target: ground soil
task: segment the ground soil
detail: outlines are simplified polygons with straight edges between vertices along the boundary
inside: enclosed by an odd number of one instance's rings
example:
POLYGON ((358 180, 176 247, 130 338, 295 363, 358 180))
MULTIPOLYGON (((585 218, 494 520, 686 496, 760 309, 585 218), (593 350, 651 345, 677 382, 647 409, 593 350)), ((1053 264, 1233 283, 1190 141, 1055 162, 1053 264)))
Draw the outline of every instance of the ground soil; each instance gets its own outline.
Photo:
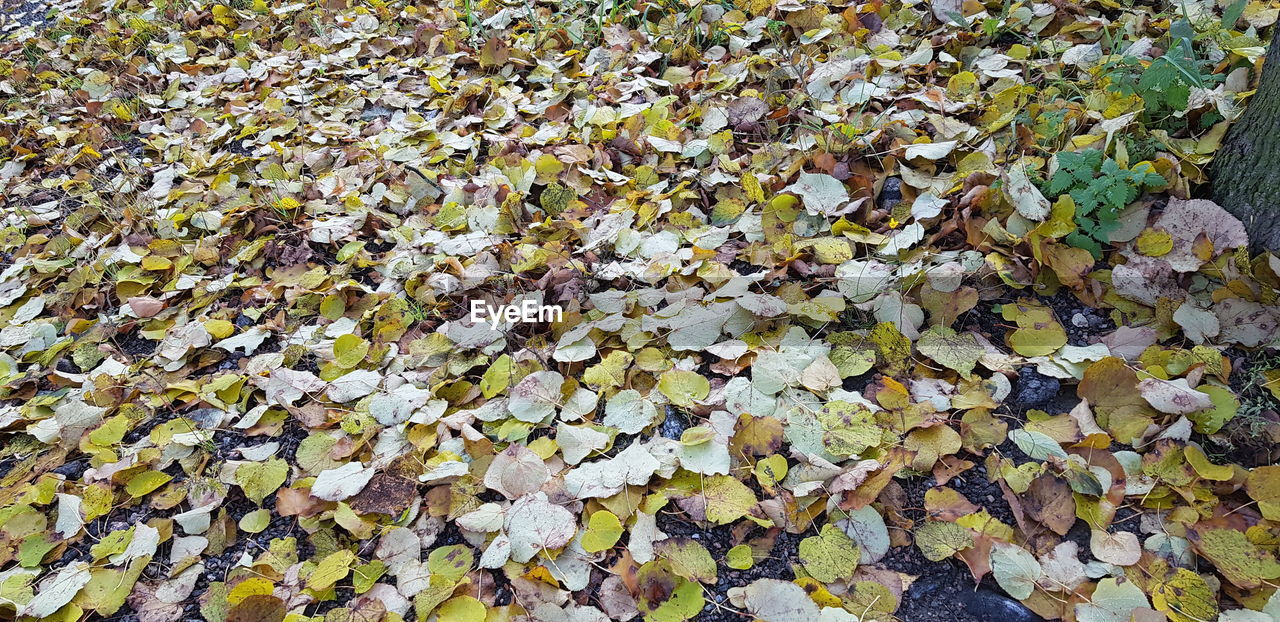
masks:
POLYGON ((1229 422, 1215 435, 1194 434, 1192 438, 1203 446, 1215 462, 1239 464, 1247 468, 1270 465, 1280 461, 1280 444, 1275 443, 1273 433, 1280 432, 1280 400, 1265 386, 1268 381, 1260 372, 1280 366, 1280 351, 1265 348, 1249 351, 1233 346, 1222 353, 1231 361, 1230 388, 1242 405, 1235 418, 1229 422))
POLYGON ((55 4, 49 0, 0 0, 0 38, 9 33, 26 26, 32 26, 38 30, 43 28, 49 21, 48 14, 55 4))
MULTIPOLYGON (((917 578, 904 594, 896 615, 903 622, 929 622, 940 621, 967 622, 1032 622, 1040 619, 1016 601, 1005 596, 989 577, 977 585, 964 563, 954 559, 933 562, 924 557, 917 546, 893 547, 879 565, 917 578)), ((998 484, 988 481, 985 468, 980 464, 947 482, 947 486, 956 490, 971 502, 984 508, 995 518, 1009 525, 1015 524, 1015 518, 998 484)), ((932 475, 911 477, 901 482, 906 498, 904 513, 906 517, 919 523, 925 520, 924 493, 937 484, 932 475)), ((1016 448, 1010 447, 1010 453, 1022 454, 1016 448)))
POLYGON ((731 526, 699 525, 678 513, 669 509, 659 512, 657 522, 658 528, 669 537, 686 537, 697 541, 704 546, 717 562, 717 584, 708 587, 708 601, 703 611, 694 619, 699 622, 744 622, 751 618, 737 612, 729 602, 727 594, 730 588, 743 587, 761 578, 794 579, 792 564, 797 563, 797 552, 802 535, 792 534, 776 529, 767 531, 759 530, 746 535, 746 539, 755 539, 761 537, 774 537, 774 545, 769 556, 760 560, 750 569, 742 570, 730 568, 724 563, 729 549, 744 542, 737 541, 731 526))
POLYGON ((1051 296, 1006 292, 998 298, 980 301, 975 307, 960 317, 961 325, 986 337, 996 344, 1002 344, 1006 333, 1014 326, 991 308, 1026 298, 1050 308, 1065 331, 1070 345, 1085 346, 1098 342, 1101 336, 1115 330, 1116 326, 1104 310, 1091 307, 1081 301, 1067 289, 1063 288, 1051 296))

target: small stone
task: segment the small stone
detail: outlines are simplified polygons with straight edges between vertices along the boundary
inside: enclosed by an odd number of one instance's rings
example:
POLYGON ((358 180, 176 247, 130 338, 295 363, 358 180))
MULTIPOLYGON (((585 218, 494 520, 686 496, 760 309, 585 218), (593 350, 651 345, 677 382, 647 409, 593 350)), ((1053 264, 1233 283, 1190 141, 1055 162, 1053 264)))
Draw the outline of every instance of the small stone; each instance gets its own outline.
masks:
POLYGON ((689 426, 688 421, 682 412, 668 404, 665 409, 665 417, 659 428, 659 435, 665 438, 676 440, 680 439, 683 433, 689 426))
POLYGON ((1058 379, 1041 374, 1032 367, 1023 367, 1020 371, 1015 394, 1015 402, 1019 405, 1030 407, 1045 404, 1054 398, 1060 390, 1061 385, 1058 379))
POLYGON ((51 472, 62 475, 70 479, 79 479, 86 467, 85 463, 78 461, 72 461, 54 468, 51 472))
POLYGON ((887 210, 891 209, 902 200, 901 185, 901 179, 897 177, 890 177, 885 180, 881 192, 877 200, 877 206, 881 209, 887 210))

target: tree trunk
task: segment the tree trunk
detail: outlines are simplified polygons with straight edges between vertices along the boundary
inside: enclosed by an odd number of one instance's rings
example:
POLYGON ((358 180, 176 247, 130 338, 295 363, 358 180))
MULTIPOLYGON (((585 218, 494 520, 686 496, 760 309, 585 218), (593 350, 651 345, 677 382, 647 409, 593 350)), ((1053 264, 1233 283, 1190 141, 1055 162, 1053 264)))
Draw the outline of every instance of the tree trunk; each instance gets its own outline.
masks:
POLYGON ((1273 39, 1264 61, 1262 74, 1257 91, 1248 101, 1245 113, 1231 127, 1222 147, 1215 156, 1210 172, 1214 200, 1242 221, 1250 235, 1251 243, 1255 250, 1280 250, 1280 25, 1273 28, 1273 39))

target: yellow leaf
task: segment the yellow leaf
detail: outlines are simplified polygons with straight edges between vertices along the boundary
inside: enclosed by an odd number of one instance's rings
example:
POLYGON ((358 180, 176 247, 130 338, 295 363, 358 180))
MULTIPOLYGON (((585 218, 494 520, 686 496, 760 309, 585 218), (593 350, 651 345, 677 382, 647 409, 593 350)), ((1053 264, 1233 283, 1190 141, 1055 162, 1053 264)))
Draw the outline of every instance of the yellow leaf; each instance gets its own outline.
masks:
POLYGON ((710 386, 708 380, 696 372, 681 370, 671 370, 664 373, 659 377, 658 386, 659 391, 679 407, 690 407, 697 401, 704 399, 709 395, 710 386))
POLYGON ((811 244, 814 257, 819 264, 840 264, 853 258, 852 248, 847 240, 834 237, 826 237, 813 240, 811 244))
POLYGON ((1019 328, 1008 336, 1011 347, 1021 356, 1045 356, 1054 352, 1067 343, 1067 336, 1065 330, 1054 317, 1052 311, 1044 306, 1032 303, 1025 299, 1013 304, 1002 305, 1002 317, 1008 321, 1015 321, 1019 328))
POLYGON ((144 257, 141 263, 143 270, 153 271, 164 270, 172 267, 173 263, 167 258, 154 255, 149 255, 144 257))
POLYGON ((447 601, 441 605, 437 613, 438 621, 443 622, 484 622, 487 614, 485 605, 480 601, 470 596, 457 596, 447 601))
POLYGON ((482 393, 486 398, 490 398, 506 390, 509 385, 514 365, 511 359, 507 354, 503 354, 493 363, 481 378, 480 387, 482 393))
POLYGON ((1265 466, 1256 468, 1250 472, 1246 482, 1246 489, 1250 497, 1258 502, 1258 508, 1265 519, 1272 520, 1280 520, 1280 466, 1265 466))
POLYGON ((915 533, 915 543, 926 558, 932 561, 940 561, 974 545, 974 539, 971 530, 956 524, 948 522, 927 520, 915 533))
POLYGON ((754 564, 754 556, 751 547, 745 544, 741 544, 733 547, 727 552, 726 559, 726 565, 731 568, 741 570, 750 569, 754 564))
POLYGON ((806 571, 814 578, 825 583, 849 579, 858 565, 861 554, 858 544, 842 531, 830 524, 825 524, 818 535, 804 539, 799 543, 798 556, 806 571))
POLYGON ((350 334, 345 334, 340 336, 334 341, 333 350, 335 364, 344 369, 351 369, 363 362, 370 348, 370 344, 358 335, 350 334))
POLYGON ((786 458, 780 455, 775 454, 761 460, 756 463, 754 471, 757 480, 761 487, 767 490, 771 490, 776 484, 786 477, 788 470, 788 464, 786 458))
POLYGON ((1147 256, 1156 257, 1165 255, 1172 250, 1173 246, 1172 236, 1167 231, 1147 228, 1138 237, 1136 241, 1137 248, 1140 253, 1147 256))
POLYGON ((765 199, 764 190, 755 175, 750 172, 744 172, 741 178, 742 187, 748 199, 752 203, 763 203, 765 199))
POLYGON ((204 328, 208 331, 210 335, 217 339, 224 339, 230 336, 234 333, 234 325, 230 322, 226 320, 209 320, 204 323, 204 328))
POLYGON ((1214 465, 1199 447, 1188 444, 1184 449, 1184 457, 1200 477, 1214 481, 1228 481, 1232 479, 1234 471, 1230 465, 1214 465))
POLYGON ((1167 614, 1172 622, 1202 622, 1216 619, 1219 612, 1214 592, 1199 575, 1188 569, 1178 568, 1171 577, 1162 581, 1153 581, 1151 588, 1151 597, 1154 608, 1167 614))
POLYGON ((155 490, 172 479, 172 476, 159 471, 145 471, 133 477, 126 486, 126 490, 132 497, 137 498, 145 495, 155 490))
POLYGON ((613 547, 620 538, 623 532, 622 524, 616 515, 606 509, 593 513, 589 521, 588 528, 583 534, 581 543, 584 550, 590 553, 605 551, 613 547))
POLYGON ((327 589, 344 578, 349 574, 351 564, 357 560, 356 555, 349 550, 344 549, 334 552, 325 557, 317 566, 315 570, 306 579, 307 588, 316 591, 327 589))
POLYGON ((1232 583, 1243 589, 1254 589, 1280 576, 1280 566, 1272 552, 1258 547, 1248 539, 1245 533, 1231 529, 1188 529, 1188 537, 1202 556, 1211 561, 1220 573, 1232 583))
POLYGON ((272 594, 274 587, 271 581, 264 578, 256 577, 251 577, 239 583, 228 593, 227 600, 229 604, 234 606, 250 596, 257 595, 268 595, 272 594))
POLYGON ((132 121, 134 116, 132 111, 122 102, 116 101, 113 106, 112 109, 113 114, 119 119, 125 121, 132 121))

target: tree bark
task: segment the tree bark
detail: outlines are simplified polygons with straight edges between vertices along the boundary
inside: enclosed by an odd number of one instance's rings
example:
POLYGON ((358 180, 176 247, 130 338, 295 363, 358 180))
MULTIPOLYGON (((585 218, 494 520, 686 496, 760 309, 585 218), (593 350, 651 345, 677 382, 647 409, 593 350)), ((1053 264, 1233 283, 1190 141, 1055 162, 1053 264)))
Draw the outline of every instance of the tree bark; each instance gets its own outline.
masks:
POLYGON ((1241 220, 1249 233, 1252 247, 1256 250, 1280 250, 1280 25, 1273 28, 1273 38, 1263 63, 1262 75, 1256 93, 1249 99, 1245 113, 1231 127, 1222 146, 1214 158, 1210 171, 1213 199, 1241 220))

